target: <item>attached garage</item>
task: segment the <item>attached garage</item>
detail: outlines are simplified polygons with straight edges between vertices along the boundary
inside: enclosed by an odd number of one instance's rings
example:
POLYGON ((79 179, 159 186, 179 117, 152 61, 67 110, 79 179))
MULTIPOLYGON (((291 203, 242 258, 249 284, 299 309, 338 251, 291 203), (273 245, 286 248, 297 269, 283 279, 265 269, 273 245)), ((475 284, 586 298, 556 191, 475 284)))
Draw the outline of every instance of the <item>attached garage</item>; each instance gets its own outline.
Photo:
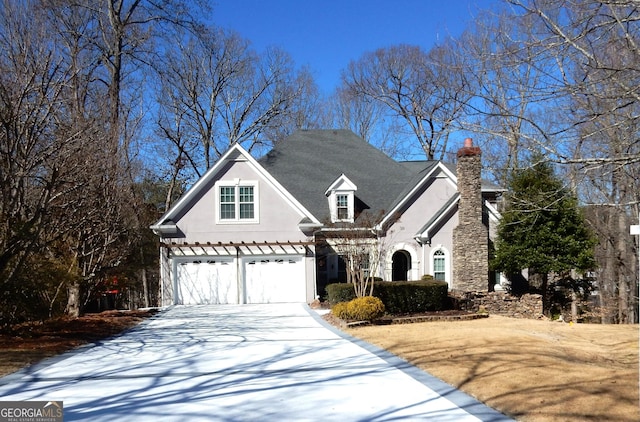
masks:
POLYGON ((233 259, 208 259, 199 257, 196 259, 176 261, 176 303, 185 305, 202 304, 233 304, 238 303, 238 293, 236 271, 233 259))
POLYGON ((244 272, 246 299, 246 303, 270 303, 305 302, 306 294, 303 257, 298 256, 269 256, 265 257, 244 259, 244 272))
POLYGON ((221 257, 211 257, 203 256, 174 258, 173 268, 175 276, 174 280, 175 304, 194 305, 201 304, 278 303, 307 302, 307 292, 304 257, 300 255, 271 255, 267 256, 221 257))

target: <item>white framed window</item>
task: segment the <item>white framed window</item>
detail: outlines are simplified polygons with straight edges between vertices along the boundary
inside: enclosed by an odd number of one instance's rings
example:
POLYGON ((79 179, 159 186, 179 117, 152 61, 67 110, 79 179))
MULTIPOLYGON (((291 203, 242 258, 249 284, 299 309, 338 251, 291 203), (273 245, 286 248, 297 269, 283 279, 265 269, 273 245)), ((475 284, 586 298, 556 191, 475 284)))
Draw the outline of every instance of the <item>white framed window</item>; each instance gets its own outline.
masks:
POLYGON ((363 270, 363 274, 366 278, 370 276, 371 268, 370 257, 369 253, 367 253, 362 257, 361 268, 363 270))
POLYGON ((434 278, 437 280, 446 281, 446 273, 445 268, 446 260, 444 252, 442 250, 438 250, 434 252, 433 261, 433 266, 434 278))
POLYGON ((349 219, 349 196, 346 194, 336 194, 336 201, 337 219, 342 221, 349 219))
POLYGON ((355 217, 354 207, 355 197, 355 193, 357 190, 357 186, 343 174, 335 180, 325 192, 329 202, 330 214, 332 222, 353 222, 355 217))
POLYGON ((218 223, 236 223, 240 222, 253 223, 258 222, 258 187, 257 182, 247 182, 237 179, 227 182, 221 181, 216 183, 216 190, 217 194, 216 201, 217 208, 216 213, 216 219, 218 223))
POLYGON ((431 256, 431 268, 434 279, 442 281, 450 282, 449 267, 449 254, 447 250, 442 246, 438 246, 432 251, 431 256))
POLYGON ((334 192, 329 195, 330 204, 331 218, 332 222, 354 222, 354 196, 353 192, 334 192))

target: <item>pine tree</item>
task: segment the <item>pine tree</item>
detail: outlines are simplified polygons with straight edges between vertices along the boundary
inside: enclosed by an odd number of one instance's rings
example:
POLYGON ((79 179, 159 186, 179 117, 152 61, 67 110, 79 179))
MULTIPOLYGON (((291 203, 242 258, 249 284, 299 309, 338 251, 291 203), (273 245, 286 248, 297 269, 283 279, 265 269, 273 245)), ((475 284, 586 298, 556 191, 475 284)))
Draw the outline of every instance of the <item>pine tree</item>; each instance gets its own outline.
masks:
POLYGON ((493 269, 504 272, 509 275, 518 274, 526 268, 530 277, 537 275, 541 278, 540 288, 543 295, 545 312, 549 312, 549 275, 554 273, 556 281, 560 281, 575 291, 583 284, 571 277, 572 269, 582 275, 595 267, 594 248, 597 241, 587 226, 576 199, 555 174, 551 165, 542 161, 542 156, 536 155, 532 160, 535 164, 528 168, 514 171, 509 181, 505 209, 498 227, 495 255, 492 264, 493 269))

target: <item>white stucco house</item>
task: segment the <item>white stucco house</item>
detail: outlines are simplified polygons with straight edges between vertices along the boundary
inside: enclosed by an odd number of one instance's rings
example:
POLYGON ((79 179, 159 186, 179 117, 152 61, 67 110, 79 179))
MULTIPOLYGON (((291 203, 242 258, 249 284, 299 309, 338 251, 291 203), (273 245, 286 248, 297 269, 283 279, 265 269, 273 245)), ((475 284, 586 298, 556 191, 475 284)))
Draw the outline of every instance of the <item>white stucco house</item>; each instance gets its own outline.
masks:
MULTIPOLYGON (((382 216, 386 249, 378 275, 386 280, 417 280, 428 273, 456 288, 452 276, 453 231, 458 224, 459 195, 455 165, 436 161, 395 161, 348 130, 302 130, 281 141, 266 156, 256 159, 238 144, 232 146, 151 228, 160 238, 160 264, 162 305, 294 302, 313 302, 329 282, 340 281, 344 276, 342 259, 320 242, 331 222, 342 221, 357 223, 363 213, 377 213, 382 216)), ((495 205, 502 189, 482 181, 483 222, 492 238, 493 228, 499 217, 495 205)))

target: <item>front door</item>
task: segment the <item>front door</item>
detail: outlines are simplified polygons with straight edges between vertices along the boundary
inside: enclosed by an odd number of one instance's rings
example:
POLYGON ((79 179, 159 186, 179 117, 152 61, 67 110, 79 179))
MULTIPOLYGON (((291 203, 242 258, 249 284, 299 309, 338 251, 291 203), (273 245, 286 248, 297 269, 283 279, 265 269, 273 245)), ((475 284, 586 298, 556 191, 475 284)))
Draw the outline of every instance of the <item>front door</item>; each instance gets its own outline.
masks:
POLYGON ((410 263, 409 254, 405 251, 398 251, 393 254, 392 259, 392 281, 407 281, 407 275, 410 268, 410 263))

